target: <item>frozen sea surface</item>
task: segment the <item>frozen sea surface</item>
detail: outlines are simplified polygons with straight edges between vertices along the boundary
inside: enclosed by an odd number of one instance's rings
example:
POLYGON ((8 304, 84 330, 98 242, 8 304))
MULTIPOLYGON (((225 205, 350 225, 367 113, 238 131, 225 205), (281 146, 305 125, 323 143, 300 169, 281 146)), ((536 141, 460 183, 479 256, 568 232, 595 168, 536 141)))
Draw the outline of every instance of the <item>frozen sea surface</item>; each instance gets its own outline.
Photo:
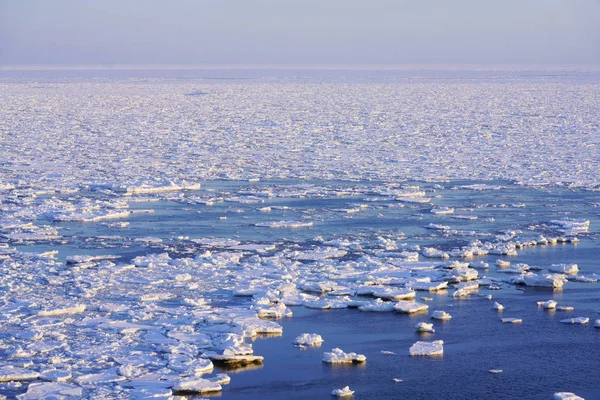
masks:
POLYGON ((80 393, 87 398, 165 398, 179 390, 190 398, 211 396, 213 390, 226 399, 328 398, 334 389, 350 386, 358 398, 550 398, 556 392, 572 392, 587 399, 600 398, 598 368, 600 332, 593 324, 566 324, 559 321, 583 316, 595 322, 600 311, 598 272, 600 222, 597 73, 372 73, 261 73, 177 71, 178 77, 154 73, 1 71, 0 226, 0 395, 33 399, 44 393, 80 393), (412 315, 396 312, 389 296, 414 292, 415 300, 429 309, 412 315), (336 348, 366 356, 366 363, 339 365, 323 364, 324 353, 336 348), (444 342, 443 357, 410 357, 409 349, 415 342, 444 342), (306 332, 319 334, 325 342, 319 347, 295 347, 294 339, 306 332), (433 323, 435 334, 414 331, 418 322, 433 323), (450 321, 430 318, 435 309, 451 314, 450 321), (521 318, 521 324, 502 324, 501 318, 521 318), (537 305, 556 300, 555 310, 537 305), (569 275, 554 272, 569 265, 569 275))

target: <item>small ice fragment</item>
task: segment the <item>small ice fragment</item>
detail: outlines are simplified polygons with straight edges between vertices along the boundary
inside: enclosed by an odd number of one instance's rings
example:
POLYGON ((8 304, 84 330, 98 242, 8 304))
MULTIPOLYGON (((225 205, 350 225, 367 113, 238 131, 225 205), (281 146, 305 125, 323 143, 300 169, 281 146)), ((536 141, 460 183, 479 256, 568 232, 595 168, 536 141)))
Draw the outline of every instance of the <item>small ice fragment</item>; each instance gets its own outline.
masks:
POLYGON ((347 386, 341 389, 336 389, 331 392, 332 397, 333 396, 342 397, 349 397, 353 395, 354 393, 354 391, 350 390, 349 386, 347 386))
POLYGON ((560 321, 561 323, 574 324, 585 324, 589 323, 589 318, 585 317, 575 317, 577 318, 572 318, 564 319, 560 321))
POLYGON ((510 267, 510 262, 505 260, 498 259, 496 262, 496 266, 503 268, 507 268, 510 267))
POLYGON ((444 311, 440 310, 435 310, 434 312, 433 310, 432 317, 430 318, 441 320, 449 320, 453 317, 450 314, 444 311))
POLYGON ((489 268, 489 264, 483 261, 479 260, 477 261, 476 261, 469 263, 469 267, 477 269, 487 269, 489 268))
POLYGON ((505 307, 501 304, 497 302, 495 302, 493 307, 495 310, 502 311, 504 308, 505 307))
POLYGON ((433 327, 433 324, 424 322, 419 322, 415 327, 418 333, 419 332, 425 332, 434 333, 435 331, 433 327))
POLYGON ((396 355, 396 353, 391 351, 382 350, 381 353, 381 354, 386 355, 396 355))
POLYGON ((503 370, 499 369, 491 369, 490 368, 489 373, 496 374, 498 374, 503 372, 503 370))
POLYGON ((557 303, 557 302, 553 300, 550 300, 546 301, 538 301, 536 305, 541 306, 545 309, 556 309, 557 303))
POLYGON ((320 346, 323 342, 324 341, 320 335, 316 334, 303 333, 295 338, 294 343, 295 345, 300 346, 308 346, 306 347, 315 346, 320 346))
POLYGON ((518 318, 501 318, 501 322, 504 323, 510 323, 517 324, 522 323, 522 319, 518 318))
POLYGON ((443 355, 443 340, 436 340, 438 341, 429 342, 419 341, 412 345, 408 353, 412 356, 436 356, 443 355))
POLYGON ((436 207, 438 208, 433 208, 430 212, 437 215, 449 215, 454 213, 454 208, 446 207, 436 207))
POLYGON ((579 396, 578 396, 571 392, 558 392, 553 394, 555 395, 553 396, 554 400, 583 400, 585 399, 579 396))
POLYGON ((403 382, 403 380, 398 378, 393 378, 393 380, 396 384, 397 383, 403 382))
POLYGON ((355 353, 354 352, 348 353, 343 352, 340 348, 335 348, 330 352, 325 352, 322 360, 324 363, 337 364, 360 363, 366 362, 366 358, 364 355, 355 353))
POLYGON ((557 306, 556 309, 558 311, 573 311, 574 309, 574 307, 572 306, 557 306))

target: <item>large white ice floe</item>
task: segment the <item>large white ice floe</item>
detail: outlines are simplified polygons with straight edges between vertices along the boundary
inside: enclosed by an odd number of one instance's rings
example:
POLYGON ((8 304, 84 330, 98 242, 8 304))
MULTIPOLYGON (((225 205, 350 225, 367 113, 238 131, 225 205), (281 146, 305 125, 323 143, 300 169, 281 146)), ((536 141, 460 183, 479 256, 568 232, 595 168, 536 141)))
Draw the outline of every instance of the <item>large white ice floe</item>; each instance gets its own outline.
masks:
POLYGON ((303 333, 295 338, 293 343, 298 346, 312 347, 316 347, 320 346, 323 342, 323 338, 319 334, 315 334, 303 333))
POLYGON ((412 282, 407 284, 411 287, 410 288, 416 291, 424 291, 435 292, 446 289, 448 286, 448 281, 443 281, 441 282, 412 282))
POLYGON ((331 393, 332 396, 341 397, 349 397, 353 395, 354 393, 355 392, 348 387, 350 386, 346 386, 346 387, 339 389, 334 389, 331 393))
POLYGON ((404 301, 402 300, 397 302, 394 306, 394 310, 401 313, 405 313, 409 314, 414 313, 427 311, 429 307, 428 305, 414 301, 404 301))
POLYGON ((324 363, 335 364, 341 364, 362 363, 366 362, 366 358, 364 355, 355 353, 354 352, 346 353, 342 350, 338 348, 334 348, 331 352, 325 352, 322 360, 324 363))
POLYGON ((439 356, 443 355, 443 346, 444 342, 441 340, 437 340, 432 342, 418 341, 411 346, 408 353, 412 356, 439 356))
POLYGON ((560 288, 568 281, 564 274, 544 274, 540 275, 533 273, 527 273, 522 277, 524 285, 530 286, 537 287, 560 288))
POLYGON ((373 296, 376 297, 387 300, 392 300, 396 301, 399 300, 403 300, 414 299, 416 295, 415 291, 410 289, 392 288, 375 288, 372 293, 373 296))
POLYGON ((81 398, 83 394, 83 390, 81 387, 70 384, 57 382, 34 382, 29 384, 26 393, 17 396, 18 400, 66 399, 74 399, 81 398))

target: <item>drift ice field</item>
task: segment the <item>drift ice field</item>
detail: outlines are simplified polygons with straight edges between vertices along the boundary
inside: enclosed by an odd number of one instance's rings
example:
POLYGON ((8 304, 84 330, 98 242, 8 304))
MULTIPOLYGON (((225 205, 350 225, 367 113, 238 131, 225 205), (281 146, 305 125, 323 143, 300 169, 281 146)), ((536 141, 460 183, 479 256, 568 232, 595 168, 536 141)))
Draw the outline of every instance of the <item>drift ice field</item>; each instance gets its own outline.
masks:
POLYGON ((339 71, 0 71, 0 399, 73 398, 105 399, 196 398, 257 399, 354 397, 358 399, 573 398, 600 399, 600 128, 600 76, 597 72, 339 71))

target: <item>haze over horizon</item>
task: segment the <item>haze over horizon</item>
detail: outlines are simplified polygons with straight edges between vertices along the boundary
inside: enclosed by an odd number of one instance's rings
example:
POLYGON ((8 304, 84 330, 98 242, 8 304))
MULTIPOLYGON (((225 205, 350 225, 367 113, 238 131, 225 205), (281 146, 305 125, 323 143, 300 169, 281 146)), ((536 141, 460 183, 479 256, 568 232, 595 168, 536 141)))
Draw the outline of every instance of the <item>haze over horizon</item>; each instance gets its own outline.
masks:
POLYGON ((255 65, 344 65, 348 66, 375 65, 600 65, 600 2, 592 0, 510 0, 497 3, 468 0, 453 1, 431 0, 420 2, 381 0, 370 1, 264 0, 243 1, 183 0, 168 3, 155 0, 105 1, 71 0, 0 0, 0 66, 33 65, 222 65, 234 66, 255 65))

